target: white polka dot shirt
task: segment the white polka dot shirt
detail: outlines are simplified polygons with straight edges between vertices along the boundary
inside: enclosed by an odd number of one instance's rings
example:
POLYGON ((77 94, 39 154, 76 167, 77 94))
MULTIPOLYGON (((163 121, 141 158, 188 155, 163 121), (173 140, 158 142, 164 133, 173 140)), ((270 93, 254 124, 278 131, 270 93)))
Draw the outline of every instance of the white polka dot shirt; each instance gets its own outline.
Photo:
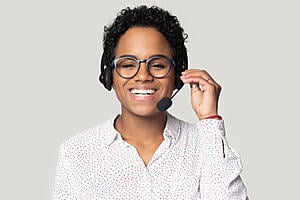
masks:
POLYGON ((151 199, 166 199, 187 200, 191 199, 212 200, 246 200, 246 188, 240 177, 242 168, 239 156, 227 143, 225 138, 224 121, 220 120, 209 119, 200 121, 196 124, 192 124, 179 120, 168 113, 166 126, 164 132, 164 140, 158 148, 149 164, 145 166, 143 161, 139 156, 136 149, 125 141, 121 137, 114 127, 114 118, 104 123, 72 137, 61 145, 53 190, 53 200, 132 199, 142 200, 151 199))

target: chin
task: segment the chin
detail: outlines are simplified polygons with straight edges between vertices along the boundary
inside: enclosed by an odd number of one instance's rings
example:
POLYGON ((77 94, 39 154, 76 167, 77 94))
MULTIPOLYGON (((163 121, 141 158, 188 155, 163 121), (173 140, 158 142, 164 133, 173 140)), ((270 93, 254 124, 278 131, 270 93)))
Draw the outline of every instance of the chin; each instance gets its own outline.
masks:
POLYGON ((128 110, 128 108, 126 112, 129 112, 133 114, 134 115, 141 117, 149 117, 158 115, 164 113, 160 111, 155 107, 157 106, 153 107, 148 108, 150 107, 140 106, 136 106, 133 108, 128 110))

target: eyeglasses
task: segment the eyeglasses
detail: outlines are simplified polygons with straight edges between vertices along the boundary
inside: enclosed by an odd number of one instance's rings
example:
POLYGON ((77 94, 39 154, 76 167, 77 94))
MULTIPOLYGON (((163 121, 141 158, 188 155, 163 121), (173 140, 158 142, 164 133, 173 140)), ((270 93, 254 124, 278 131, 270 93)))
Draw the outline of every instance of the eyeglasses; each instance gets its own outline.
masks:
POLYGON ((126 57, 121 57, 117 59, 113 60, 113 68, 115 68, 119 76, 126 79, 130 79, 134 77, 138 72, 140 68, 140 63, 146 62, 146 68, 150 75, 155 78, 162 78, 168 75, 169 72, 172 66, 175 66, 174 61, 174 60, 164 56, 154 56, 148 59, 140 60, 134 58, 129 56, 124 56, 126 57))

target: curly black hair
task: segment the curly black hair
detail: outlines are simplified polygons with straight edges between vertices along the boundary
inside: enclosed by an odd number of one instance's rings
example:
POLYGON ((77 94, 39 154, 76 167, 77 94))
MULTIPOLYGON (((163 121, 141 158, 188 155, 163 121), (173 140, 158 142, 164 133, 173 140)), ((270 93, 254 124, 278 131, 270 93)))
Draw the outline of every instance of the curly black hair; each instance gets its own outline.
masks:
MULTIPOLYGON (((101 71, 102 77, 106 67, 107 68, 111 68, 111 64, 115 57, 115 49, 120 38, 129 28, 136 27, 151 27, 157 30, 162 33, 168 42, 172 50, 172 55, 176 66, 175 69, 175 76, 179 77, 182 71, 186 70, 188 65, 187 52, 185 45, 185 43, 187 36, 180 24, 176 16, 171 15, 168 11, 162 9, 156 6, 149 7, 142 5, 132 9, 129 7, 122 9, 115 19, 113 23, 109 26, 104 26, 103 47, 103 53, 101 63, 101 71)), ((100 80, 102 83, 104 82, 100 80)))

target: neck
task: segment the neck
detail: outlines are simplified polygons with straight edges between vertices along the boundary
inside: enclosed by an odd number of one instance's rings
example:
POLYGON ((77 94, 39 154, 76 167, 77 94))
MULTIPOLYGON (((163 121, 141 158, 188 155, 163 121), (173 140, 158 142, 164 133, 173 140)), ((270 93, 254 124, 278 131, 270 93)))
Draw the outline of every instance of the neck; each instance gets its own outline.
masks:
POLYGON ((122 113, 117 120, 116 125, 116 129, 119 131, 125 141, 129 142, 142 143, 151 143, 155 141, 160 140, 163 138, 163 131, 165 127, 166 123, 166 112, 162 112, 155 114, 157 115, 149 116, 140 116, 132 114, 126 112, 122 112, 122 113))

